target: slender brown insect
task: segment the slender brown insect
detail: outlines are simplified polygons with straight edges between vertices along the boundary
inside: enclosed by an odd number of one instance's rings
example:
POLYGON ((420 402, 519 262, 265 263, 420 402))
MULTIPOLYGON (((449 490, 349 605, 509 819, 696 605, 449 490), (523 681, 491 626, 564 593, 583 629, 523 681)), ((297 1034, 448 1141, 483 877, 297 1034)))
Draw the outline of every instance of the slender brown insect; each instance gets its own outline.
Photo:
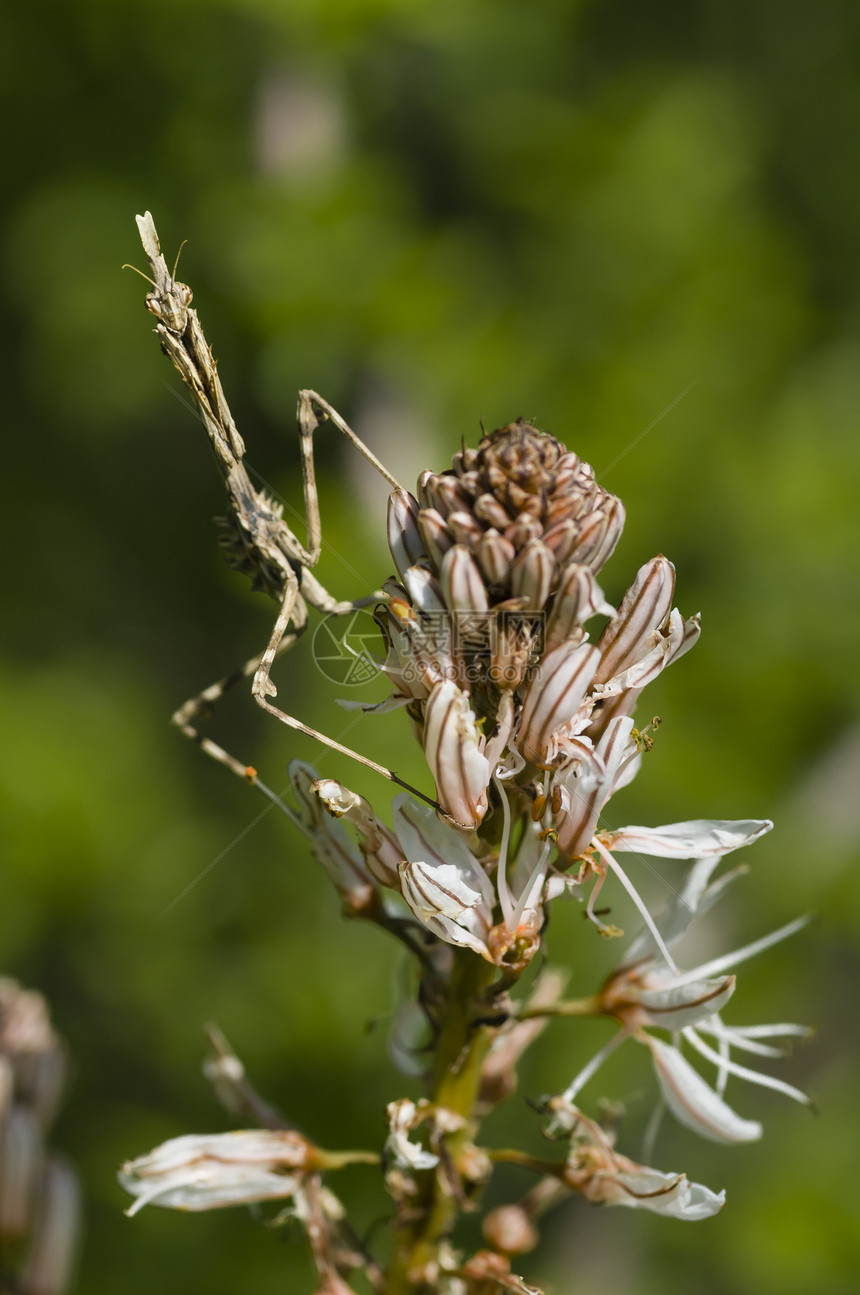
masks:
POLYGON ((292 647, 308 626, 308 604, 327 615, 344 616, 386 597, 380 590, 354 602, 336 600, 310 571, 321 555, 321 527, 313 448, 313 434, 326 421, 336 427, 396 490, 402 487, 327 401, 311 389, 299 392, 298 411, 307 535, 304 545, 285 522, 281 505, 253 485, 243 462, 245 447, 228 407, 212 352, 191 302, 192 290, 174 277, 165 260, 150 212, 135 218, 152 276, 145 306, 157 321, 156 331, 163 350, 192 394, 226 486, 228 503, 222 539, 230 564, 250 577, 255 588, 263 590, 279 603, 278 615, 266 650, 185 702, 171 719, 205 753, 273 799, 277 799, 259 779, 254 768, 244 764, 198 730, 198 724, 229 688, 244 679, 252 678, 252 695, 261 707, 283 723, 356 760, 438 808, 437 803, 402 780, 395 772, 312 728, 274 704, 278 691, 270 676, 275 657, 292 647))

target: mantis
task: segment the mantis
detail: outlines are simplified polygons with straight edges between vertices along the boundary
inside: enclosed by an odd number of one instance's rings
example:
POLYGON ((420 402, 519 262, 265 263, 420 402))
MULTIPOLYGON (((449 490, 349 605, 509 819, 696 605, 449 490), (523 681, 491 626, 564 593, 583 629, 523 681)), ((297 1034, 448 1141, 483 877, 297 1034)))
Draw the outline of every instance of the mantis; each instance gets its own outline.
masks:
POLYGON ((231 565, 251 577, 254 587, 264 591, 280 605, 267 648, 184 703, 172 716, 172 722, 209 756, 280 804, 280 799, 261 782, 254 767, 242 763, 198 729, 199 724, 229 688, 250 677, 252 695, 259 706, 282 723, 359 762, 438 809, 438 803, 401 779, 395 772, 314 729, 276 705, 277 688, 270 676, 276 657, 293 647, 308 626, 308 604, 327 615, 343 616, 386 597, 380 590, 356 601, 336 600, 311 572, 321 556, 322 539, 313 445, 315 431, 327 421, 343 434, 395 490, 403 488, 323 396, 312 390, 299 391, 298 411, 307 541, 303 544, 284 519, 282 507, 267 494, 255 488, 243 461, 246 448, 230 411, 211 350, 192 304, 192 290, 168 268, 150 212, 135 218, 152 276, 143 275, 152 286, 144 304, 157 321, 155 331, 165 352, 193 397, 226 487, 228 506, 223 542, 231 565))

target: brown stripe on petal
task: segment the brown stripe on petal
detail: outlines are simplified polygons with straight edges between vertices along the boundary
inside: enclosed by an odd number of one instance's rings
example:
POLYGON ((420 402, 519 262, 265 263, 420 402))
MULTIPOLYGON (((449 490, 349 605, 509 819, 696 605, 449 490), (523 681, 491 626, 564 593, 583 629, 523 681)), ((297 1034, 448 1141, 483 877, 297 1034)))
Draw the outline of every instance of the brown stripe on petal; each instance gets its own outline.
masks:
POLYGON ((463 511, 457 511, 450 514, 447 519, 447 526, 455 541, 470 548, 474 548, 483 536, 484 530, 470 513, 463 511))
POLYGON ((448 609, 453 612, 482 613, 487 611, 489 606, 488 594, 480 569, 466 546, 457 544, 445 554, 440 571, 440 579, 443 596, 448 609))
POLYGON ((478 459, 478 451, 473 448, 464 447, 462 451, 456 452, 452 459, 452 466, 454 471, 460 476, 475 469, 478 459))
POLYGON ((427 508, 420 510, 417 521, 418 527, 426 549, 437 569, 440 567, 444 555, 452 546, 454 541, 442 516, 436 509, 427 508))
POLYGON ((520 553, 511 570, 511 587, 513 595, 526 598, 525 611, 530 612, 538 612, 544 608, 557 574, 557 565, 553 551, 539 540, 532 540, 520 553))
POLYGON ((569 554, 572 549, 577 537, 577 528, 573 520, 569 517, 565 516, 552 524, 543 532, 542 539, 553 551, 560 563, 566 561, 569 554))
POLYGON ((624 528, 626 517, 626 512, 623 504, 618 498, 610 497, 604 507, 605 524, 600 542, 591 550, 588 560, 589 564, 594 571, 598 572, 612 555, 624 528))
POLYGON ((476 556, 486 580, 493 585, 509 588, 511 567, 516 557, 516 551, 510 541, 492 529, 484 534, 476 549, 476 556))
POLYGON ((419 507, 416 499, 407 491, 398 489, 393 491, 389 497, 387 516, 387 535, 389 548, 398 573, 402 578, 405 570, 426 556, 424 547, 417 523, 419 507))
POLYGON ((452 512, 470 509, 470 498, 459 482, 453 475, 437 475, 425 484, 425 491, 431 504, 446 518, 452 512))
POLYGON ((416 492, 419 503, 423 509, 436 506, 429 498, 427 492, 427 487, 435 478, 435 474, 429 469, 425 469, 420 475, 417 482, 416 492))
POLYGON ((553 824, 558 833, 558 846, 560 851, 569 858, 577 857, 589 844, 594 833, 606 789, 601 763, 585 750, 582 756, 579 776, 575 776, 572 767, 554 783, 552 800, 553 824))
POLYGON ((428 568, 418 565, 407 569, 403 574, 408 593, 415 607, 422 612, 435 614, 445 612, 446 606, 441 584, 428 568))
POLYGON ((583 622, 598 613, 609 614, 613 611, 606 601, 589 568, 582 564, 570 564, 563 570, 546 629, 546 650, 551 650, 572 637, 580 642, 584 632, 581 628, 583 622))
POLYGON ((494 495, 485 493, 476 499, 473 510, 479 520, 499 530, 503 530, 510 523, 511 519, 505 508, 494 495))
POLYGON ((621 602, 616 619, 606 626, 597 644, 602 657, 595 678, 595 683, 602 683, 624 670, 650 649, 649 636, 662 625, 670 611, 674 587, 674 567, 665 557, 659 555, 640 569, 633 583, 621 602))
POLYGON ((516 521, 505 528, 504 534, 517 550, 521 549, 531 541, 539 539, 543 533, 543 526, 537 519, 524 512, 517 517, 516 521))
POLYGON ((527 759, 540 763, 547 758, 553 736, 572 721, 591 682, 600 658, 596 648, 585 644, 576 646, 566 643, 545 655, 538 672, 531 681, 525 700, 519 730, 520 747, 527 759))
POLYGON ((462 827, 474 827, 482 819, 487 807, 487 791, 491 771, 486 757, 482 754, 474 716, 465 694, 450 681, 435 687, 427 704, 424 739, 425 753, 436 785, 437 796, 448 814, 462 827))

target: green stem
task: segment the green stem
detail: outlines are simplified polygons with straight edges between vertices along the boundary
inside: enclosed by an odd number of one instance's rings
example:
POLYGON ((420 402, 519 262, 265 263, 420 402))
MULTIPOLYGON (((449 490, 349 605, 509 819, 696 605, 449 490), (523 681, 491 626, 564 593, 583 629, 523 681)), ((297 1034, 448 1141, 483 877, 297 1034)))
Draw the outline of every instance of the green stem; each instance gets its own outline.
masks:
POLYGON ((316 1147, 314 1155, 314 1167, 321 1172, 331 1171, 358 1164, 379 1166, 381 1158, 379 1154, 375 1152, 359 1150, 353 1151, 331 1152, 316 1147))
POLYGON ((515 1149, 491 1149, 486 1152, 493 1163, 507 1163, 514 1164, 545 1176, 561 1177, 564 1169, 564 1162, 546 1160, 515 1149))
MULTIPOLYGON (((493 967, 469 950, 457 950, 442 1009, 437 1040, 431 1102, 463 1117, 463 1127, 446 1136, 445 1147, 451 1164, 456 1166, 463 1148, 474 1139, 478 1125, 475 1109, 480 1089, 482 1065, 492 1038, 492 1027, 474 1024, 487 1010, 482 998, 495 975, 493 967)), ((435 1289, 435 1284, 422 1283, 419 1274, 438 1259, 439 1244, 452 1231, 460 1208, 446 1179, 444 1167, 440 1165, 436 1170, 428 1173, 415 1207, 415 1221, 401 1232, 388 1275, 386 1295, 410 1295, 435 1289)))
POLYGON ((569 1000, 543 1006, 525 1006, 515 1013, 515 1020, 525 1020, 544 1017, 575 1016, 596 1016, 605 1015, 595 998, 577 1000, 569 1000))

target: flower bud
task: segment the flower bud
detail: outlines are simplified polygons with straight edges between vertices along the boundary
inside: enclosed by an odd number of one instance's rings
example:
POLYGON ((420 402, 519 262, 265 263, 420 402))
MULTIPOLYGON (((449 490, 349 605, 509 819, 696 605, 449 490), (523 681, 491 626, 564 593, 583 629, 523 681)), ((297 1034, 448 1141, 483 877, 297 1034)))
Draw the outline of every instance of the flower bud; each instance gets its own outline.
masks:
POLYGON ((589 567, 581 564, 569 564, 563 572, 546 628, 546 650, 550 651, 569 639, 581 640, 583 633, 580 626, 595 614, 614 616, 616 612, 606 600, 589 567))
POLYGON ((440 579, 444 601, 450 612, 482 613, 488 611, 489 603, 486 587, 479 568, 467 547, 457 543, 445 554, 440 571, 440 579))
POLYGON ((487 791, 491 773, 489 763, 483 753, 475 718, 466 695, 452 681, 445 681, 435 686, 428 702, 425 717, 424 746, 426 757, 435 782, 437 797, 443 808, 460 827, 473 828, 482 820, 488 805, 487 791))
POLYGON ((505 1205, 490 1211, 483 1221, 482 1229, 485 1240, 498 1251, 510 1256, 527 1253, 536 1247, 540 1238, 537 1228, 525 1209, 518 1205, 505 1205))
POLYGON ((461 544, 471 549, 475 547, 483 535, 483 529, 471 512, 463 511, 451 512, 447 519, 447 527, 457 544, 461 544))
POLYGON ((511 589, 514 596, 521 596, 526 600, 523 609, 526 614, 542 611, 548 598, 557 573, 556 561, 552 549, 537 539, 531 539, 519 554, 511 570, 511 589))
POLYGON ((504 530, 510 523, 510 516, 500 501, 496 499, 494 495, 487 493, 481 495, 476 499, 473 509, 476 516, 485 524, 500 531, 504 530))
POLYGON ((606 626, 597 644, 601 659, 594 677, 596 683, 604 683, 636 661, 647 650, 649 636, 664 622, 671 608, 675 578, 673 565, 663 556, 658 556, 642 567, 620 604, 616 618, 606 626))
POLYGON ((600 570, 612 554, 622 533, 625 521, 625 509, 620 500, 608 495, 599 509, 593 512, 581 522, 576 540, 567 555, 566 560, 588 565, 595 572, 600 570))
POLYGON ((425 565, 415 565, 406 569, 403 574, 403 580, 411 600, 415 607, 422 612, 437 615, 445 612, 446 604, 441 585, 435 575, 425 565))
POLYGON ((516 554, 513 544, 503 535, 493 528, 486 532, 477 546, 476 556, 486 581, 491 585, 507 590, 510 586, 510 573, 516 554))
POLYGON ((418 518, 418 526, 426 549, 436 567, 440 567, 444 555, 454 542, 453 538, 446 525, 444 520, 436 509, 421 509, 418 518))
POLYGON ((587 644, 577 645, 564 643, 545 655, 526 693, 519 731, 519 746, 525 758, 546 768, 557 756, 557 737, 569 730, 591 682, 600 659, 597 649, 587 644))
POLYGON ((419 502, 408 492, 401 489, 395 489, 389 497, 387 519, 388 544, 398 573, 402 579, 407 569, 426 557, 425 551, 418 525, 419 502))

